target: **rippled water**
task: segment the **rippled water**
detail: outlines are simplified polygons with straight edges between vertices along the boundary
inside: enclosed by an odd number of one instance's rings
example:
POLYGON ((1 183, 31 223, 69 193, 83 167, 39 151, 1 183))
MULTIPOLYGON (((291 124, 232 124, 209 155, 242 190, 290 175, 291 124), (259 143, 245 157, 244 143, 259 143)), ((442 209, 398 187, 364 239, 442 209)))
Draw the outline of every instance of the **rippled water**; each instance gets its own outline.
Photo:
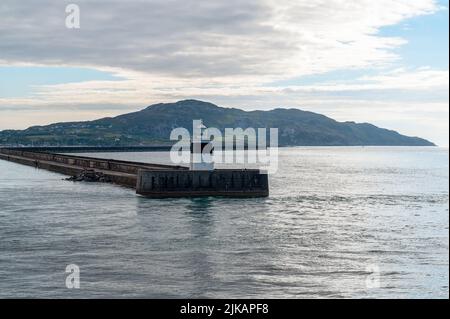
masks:
MULTIPOLYGON (((0 160, 0 297, 193 297, 303 298, 308 297, 414 297, 448 297, 449 222, 448 203, 449 186, 448 149, 428 148, 336 148, 286 148, 280 150, 280 167, 278 173, 270 177, 271 194, 269 198, 253 199, 149 199, 136 196, 133 190, 106 184, 75 183, 62 180, 64 176, 0 160), (65 269, 67 264, 77 264, 81 270, 81 290, 65 289, 65 269)), ((91 155, 152 162, 162 160, 165 156, 155 153, 90 154, 91 155)))

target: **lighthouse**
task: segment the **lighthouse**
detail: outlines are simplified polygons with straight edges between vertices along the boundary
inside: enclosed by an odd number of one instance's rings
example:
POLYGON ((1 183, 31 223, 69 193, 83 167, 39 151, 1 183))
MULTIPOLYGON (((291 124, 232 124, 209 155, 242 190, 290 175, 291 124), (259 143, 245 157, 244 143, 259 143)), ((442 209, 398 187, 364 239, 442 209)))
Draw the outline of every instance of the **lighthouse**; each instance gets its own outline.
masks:
POLYGON ((213 158, 214 148, 213 144, 208 135, 207 128, 203 123, 202 120, 193 120, 193 136, 191 141, 190 152, 190 170, 199 171, 214 171, 214 163, 213 158))

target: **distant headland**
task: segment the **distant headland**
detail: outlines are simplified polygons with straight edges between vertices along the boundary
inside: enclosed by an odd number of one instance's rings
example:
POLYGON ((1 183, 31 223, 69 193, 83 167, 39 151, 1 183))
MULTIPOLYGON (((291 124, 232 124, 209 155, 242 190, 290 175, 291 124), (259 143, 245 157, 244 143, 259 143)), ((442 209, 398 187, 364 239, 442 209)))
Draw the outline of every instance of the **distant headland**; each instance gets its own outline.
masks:
POLYGON ((194 119, 202 119, 206 126, 222 129, 240 127, 245 129, 249 127, 260 128, 279 128, 279 146, 436 146, 431 142, 421 138, 402 135, 395 131, 377 127, 369 123, 339 122, 323 115, 297 109, 287 109, 279 108, 268 111, 246 111, 234 108, 225 108, 206 102, 195 100, 184 100, 174 103, 163 103, 152 105, 140 111, 126 114, 111 118, 104 118, 91 121, 58 123, 42 126, 34 126, 24 130, 6 130, 0 132, 0 145, 19 146, 95 146, 168 145, 174 143, 168 139, 172 129, 178 127, 190 128, 194 119))

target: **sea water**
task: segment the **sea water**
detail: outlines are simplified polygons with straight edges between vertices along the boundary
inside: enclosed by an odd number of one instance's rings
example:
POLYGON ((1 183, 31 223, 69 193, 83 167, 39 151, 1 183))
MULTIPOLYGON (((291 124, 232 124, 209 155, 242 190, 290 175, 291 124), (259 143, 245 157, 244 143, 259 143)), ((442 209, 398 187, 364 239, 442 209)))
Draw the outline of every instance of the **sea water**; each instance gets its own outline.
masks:
MULTIPOLYGON (((269 177, 271 195, 267 198, 243 199, 209 198, 195 199, 150 199, 138 196, 133 190, 109 184, 64 181, 62 175, 0 160, 0 297, 81 298, 109 297, 114 298, 354 298, 448 298, 449 266, 449 149, 425 147, 296 147, 279 149, 279 171, 269 177), (80 271, 80 289, 68 289, 66 285, 66 265, 77 265, 80 271)), ((161 163, 167 162, 167 153, 111 153, 83 154, 89 156, 161 163)))

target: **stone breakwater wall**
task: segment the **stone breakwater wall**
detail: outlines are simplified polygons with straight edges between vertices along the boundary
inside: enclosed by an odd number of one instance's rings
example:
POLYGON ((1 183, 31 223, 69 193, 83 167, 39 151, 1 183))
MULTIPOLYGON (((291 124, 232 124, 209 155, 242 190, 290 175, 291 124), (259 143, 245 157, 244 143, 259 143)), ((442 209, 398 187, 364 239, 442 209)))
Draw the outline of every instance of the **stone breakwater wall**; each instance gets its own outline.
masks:
POLYGON ((269 195, 268 175, 257 170, 221 169, 209 171, 194 171, 182 166, 153 164, 85 157, 37 151, 29 148, 25 149, 15 148, 0 148, 0 159, 51 171, 75 177, 73 180, 80 180, 80 176, 101 176, 103 181, 129 187, 136 188, 137 194, 155 198, 178 197, 223 196, 232 197, 264 197, 269 195))
POLYGON ((81 175, 86 171, 92 171, 100 173, 107 177, 107 180, 115 184, 136 188, 137 175, 139 171, 144 169, 157 170, 187 170, 187 168, 179 166, 162 165, 103 159, 87 157, 58 154, 28 150, 2 148, 0 151, 0 159, 51 171, 70 176, 77 176, 81 175))
POLYGON ((178 170, 168 171, 153 171, 143 170, 139 172, 137 183, 137 193, 149 197, 189 197, 212 196, 241 197, 265 197, 269 195, 268 174, 263 174, 258 170, 231 170, 221 169, 223 170, 203 171, 178 170))

